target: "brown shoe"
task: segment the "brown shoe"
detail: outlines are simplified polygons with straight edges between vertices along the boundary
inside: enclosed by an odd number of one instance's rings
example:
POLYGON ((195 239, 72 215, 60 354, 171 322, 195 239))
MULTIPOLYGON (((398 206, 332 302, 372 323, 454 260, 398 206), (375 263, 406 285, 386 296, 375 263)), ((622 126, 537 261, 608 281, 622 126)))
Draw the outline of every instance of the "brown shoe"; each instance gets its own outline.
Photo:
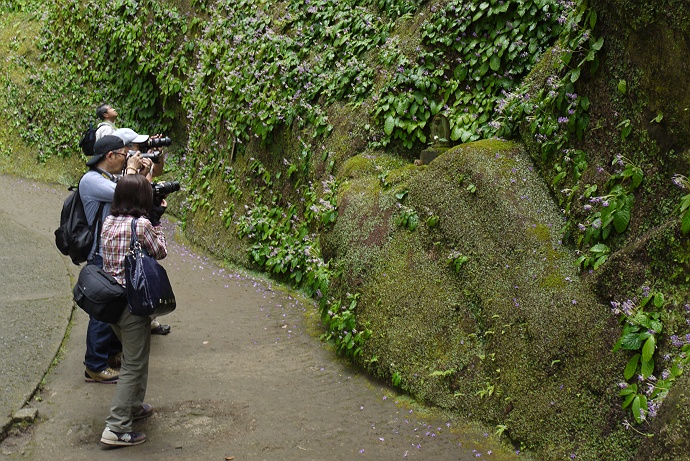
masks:
POLYGON ((119 372, 114 370, 111 368, 107 368, 99 372, 94 372, 86 368, 85 371, 85 382, 94 382, 108 384, 115 384, 119 378, 119 372))

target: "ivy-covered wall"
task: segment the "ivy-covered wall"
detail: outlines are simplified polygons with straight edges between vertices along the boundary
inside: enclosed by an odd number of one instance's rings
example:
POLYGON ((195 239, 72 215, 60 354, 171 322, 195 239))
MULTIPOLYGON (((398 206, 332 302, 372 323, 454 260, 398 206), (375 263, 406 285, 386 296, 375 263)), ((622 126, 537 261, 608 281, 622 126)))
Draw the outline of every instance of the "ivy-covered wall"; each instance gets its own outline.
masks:
POLYGON ((164 178, 180 180, 184 189, 168 198, 188 237, 228 261, 263 270, 317 298, 327 340, 370 373, 423 399, 494 427, 507 441, 544 459, 633 459, 636 449, 664 460, 688 452, 684 368, 688 351, 688 242, 690 196, 676 185, 687 185, 687 175, 690 114, 688 97, 688 1, 443 0, 433 1, 371 0, 197 0, 141 1, 1 0, 0 93, 0 170, 71 184, 84 169, 76 143, 98 104, 109 101, 122 113, 119 125, 173 136, 164 178), (430 121, 440 113, 449 120, 449 141, 458 145, 426 167, 411 164, 431 142, 430 121))

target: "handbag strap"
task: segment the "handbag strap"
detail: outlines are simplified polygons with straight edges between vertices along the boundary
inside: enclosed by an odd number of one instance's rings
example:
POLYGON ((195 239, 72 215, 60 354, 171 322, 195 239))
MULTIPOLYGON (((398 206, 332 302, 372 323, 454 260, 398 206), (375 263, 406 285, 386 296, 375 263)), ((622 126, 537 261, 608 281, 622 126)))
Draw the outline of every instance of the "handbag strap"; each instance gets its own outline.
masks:
POLYGON ((132 218, 131 225, 131 232, 130 247, 130 251, 134 251, 137 247, 141 247, 140 246, 136 233, 136 228, 137 218, 132 218))

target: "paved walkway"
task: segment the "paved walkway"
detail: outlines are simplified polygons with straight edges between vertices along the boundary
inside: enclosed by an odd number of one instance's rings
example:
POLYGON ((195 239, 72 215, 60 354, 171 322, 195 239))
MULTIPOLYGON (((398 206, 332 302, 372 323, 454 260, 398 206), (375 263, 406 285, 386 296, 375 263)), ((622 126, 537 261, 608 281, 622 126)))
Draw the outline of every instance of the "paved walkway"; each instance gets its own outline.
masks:
POLYGON ((62 200, 58 194, 44 208, 53 215, 47 219, 28 213, 22 207, 29 201, 26 195, 33 193, 38 186, 15 178, 0 176, 0 181, 4 186, 0 202, 0 337, 0 381, 1 385, 0 402, 0 429, 6 429, 11 422, 13 413, 24 405, 33 394, 54 359, 65 334, 72 311, 72 304, 70 273, 74 270, 68 267, 55 246, 51 230, 41 222, 58 222, 62 200))

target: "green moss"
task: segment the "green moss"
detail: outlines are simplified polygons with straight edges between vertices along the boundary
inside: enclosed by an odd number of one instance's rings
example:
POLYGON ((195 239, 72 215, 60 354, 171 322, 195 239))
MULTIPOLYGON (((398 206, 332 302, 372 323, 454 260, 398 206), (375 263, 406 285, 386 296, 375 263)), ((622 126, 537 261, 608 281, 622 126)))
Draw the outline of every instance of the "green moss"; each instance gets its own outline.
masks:
POLYGON ((362 177, 362 176, 374 174, 376 170, 376 165, 373 159, 370 157, 362 155, 359 155, 352 157, 344 163, 338 177, 350 179, 357 179, 362 177))

